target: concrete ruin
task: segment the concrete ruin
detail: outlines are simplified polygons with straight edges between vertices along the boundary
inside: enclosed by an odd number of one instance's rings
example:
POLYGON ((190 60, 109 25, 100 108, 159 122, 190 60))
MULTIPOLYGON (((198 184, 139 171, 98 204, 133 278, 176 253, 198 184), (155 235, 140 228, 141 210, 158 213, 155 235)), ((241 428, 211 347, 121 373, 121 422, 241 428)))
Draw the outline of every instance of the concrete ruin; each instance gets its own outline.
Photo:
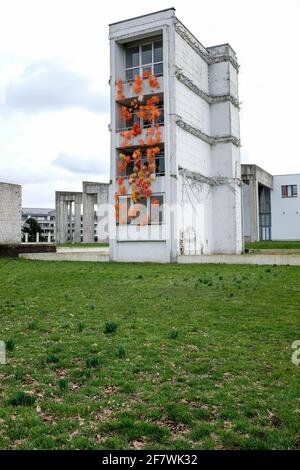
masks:
POLYGON ((107 183, 89 182, 84 181, 82 184, 83 190, 80 192, 56 191, 56 219, 55 223, 56 229, 56 243, 92 243, 96 241, 101 242, 108 242, 108 190, 109 186, 107 183))
POLYGON ((20 185, 4 183, 0 183, 0 244, 17 244, 21 242, 21 207, 22 189, 20 185))

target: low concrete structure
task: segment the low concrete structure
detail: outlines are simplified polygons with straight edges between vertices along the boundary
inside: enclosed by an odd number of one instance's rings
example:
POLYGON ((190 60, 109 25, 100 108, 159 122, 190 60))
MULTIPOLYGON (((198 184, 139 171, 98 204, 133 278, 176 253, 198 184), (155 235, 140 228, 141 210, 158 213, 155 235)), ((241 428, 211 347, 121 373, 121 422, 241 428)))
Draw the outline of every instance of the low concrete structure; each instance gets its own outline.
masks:
POLYGON ((22 189, 20 185, 4 183, 0 183, 0 244, 16 244, 21 242, 21 207, 22 189))
POLYGON ((23 244, 17 243, 19 244, 0 244, 0 257, 11 257, 16 258, 25 253, 29 254, 52 253, 56 253, 56 246, 53 244, 41 243, 21 243, 23 244))
POLYGON ((109 186, 107 183, 87 182, 83 182, 83 192, 78 192, 56 191, 56 215, 55 219, 56 239, 56 243, 92 243, 96 241, 103 242, 108 241, 108 190, 109 186))
POLYGON ((273 255, 267 254, 246 254, 242 255, 211 255, 189 256, 182 256, 178 258, 178 264, 224 264, 241 265, 239 264, 248 265, 271 265, 269 266, 277 265, 300 266, 300 255, 284 254, 286 255, 274 254, 273 255))
POLYGON ((109 262, 109 247, 98 247, 96 248, 57 248, 57 253, 32 253, 20 254, 20 258, 31 260, 52 261, 79 261, 102 262, 109 262))

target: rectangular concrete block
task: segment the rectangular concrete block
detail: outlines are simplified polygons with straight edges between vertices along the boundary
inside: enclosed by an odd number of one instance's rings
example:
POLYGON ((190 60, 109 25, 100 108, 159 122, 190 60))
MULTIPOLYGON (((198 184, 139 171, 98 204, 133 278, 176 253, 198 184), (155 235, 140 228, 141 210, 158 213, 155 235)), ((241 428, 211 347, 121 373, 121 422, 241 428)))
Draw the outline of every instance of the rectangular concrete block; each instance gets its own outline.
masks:
POLYGON ((0 183, 0 244, 21 243, 21 194, 22 190, 20 185, 11 184, 5 183, 0 183))

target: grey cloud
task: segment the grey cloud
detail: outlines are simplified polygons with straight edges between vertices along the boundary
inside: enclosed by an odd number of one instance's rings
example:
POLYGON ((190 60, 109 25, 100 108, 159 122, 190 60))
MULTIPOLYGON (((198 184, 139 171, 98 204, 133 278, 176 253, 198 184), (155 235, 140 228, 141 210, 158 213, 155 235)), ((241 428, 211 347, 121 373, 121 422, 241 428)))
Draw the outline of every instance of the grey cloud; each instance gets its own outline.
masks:
POLYGON ((59 167, 72 172, 82 174, 99 174, 103 175, 108 174, 109 170, 109 161, 104 161, 97 157, 85 157, 77 155, 71 155, 65 152, 61 152, 56 158, 53 162, 53 164, 59 167))
POLYGON ((29 113, 34 113, 55 110, 60 110, 72 107, 81 107, 97 113, 103 113, 108 111, 108 97, 90 92, 88 80, 84 77, 76 74, 66 69, 61 63, 53 61, 43 61, 34 63, 27 67, 21 76, 15 79, 8 84, 5 91, 6 105, 6 109, 11 109, 20 110, 29 113))

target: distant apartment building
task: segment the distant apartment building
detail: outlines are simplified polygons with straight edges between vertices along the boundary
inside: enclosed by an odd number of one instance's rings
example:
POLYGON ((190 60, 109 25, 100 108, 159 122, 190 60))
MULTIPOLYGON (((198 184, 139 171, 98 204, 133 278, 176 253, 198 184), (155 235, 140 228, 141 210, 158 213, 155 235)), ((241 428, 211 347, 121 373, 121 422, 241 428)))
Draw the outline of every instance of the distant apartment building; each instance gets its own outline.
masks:
POLYGON ((257 241, 278 240, 300 240, 300 174, 280 175, 272 175, 256 165, 242 165, 243 195, 243 228, 245 240, 253 242, 257 241))
MULTIPOLYGON (((52 242, 56 241, 55 240, 55 210, 48 208, 22 208, 22 227, 30 217, 37 221, 41 228, 41 240, 52 242)), ((24 234, 23 236, 23 242, 24 240, 24 234)))

